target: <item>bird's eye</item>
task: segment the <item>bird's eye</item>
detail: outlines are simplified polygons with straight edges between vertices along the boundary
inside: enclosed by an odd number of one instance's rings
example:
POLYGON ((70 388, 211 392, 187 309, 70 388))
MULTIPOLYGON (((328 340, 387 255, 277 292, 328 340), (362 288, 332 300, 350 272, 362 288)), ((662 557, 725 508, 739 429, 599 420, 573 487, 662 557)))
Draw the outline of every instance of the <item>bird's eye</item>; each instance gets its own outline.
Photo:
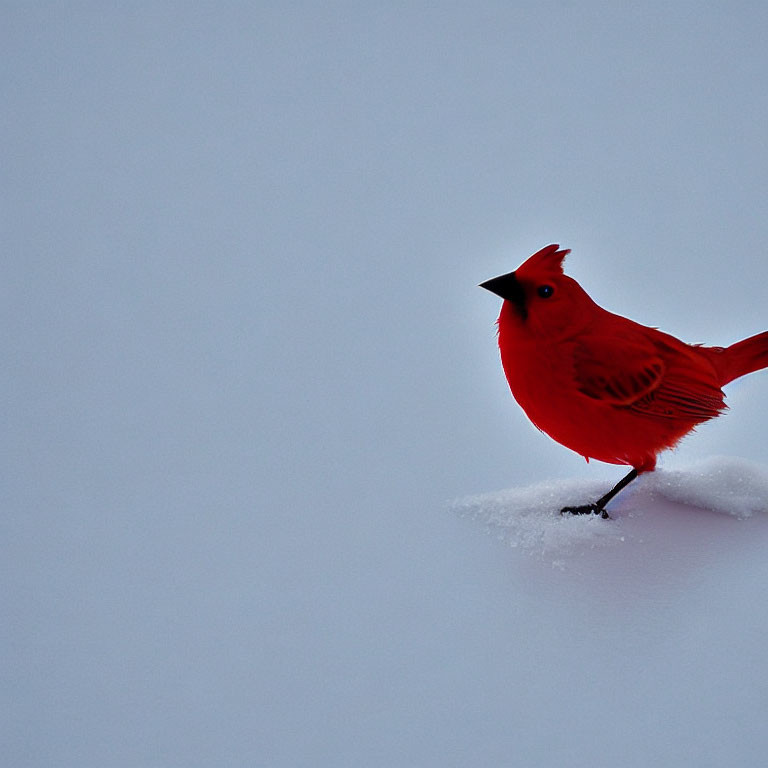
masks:
POLYGON ((539 297, 544 298, 548 298, 552 296, 554 292, 554 288, 550 285, 546 284, 538 287, 537 292, 539 297))

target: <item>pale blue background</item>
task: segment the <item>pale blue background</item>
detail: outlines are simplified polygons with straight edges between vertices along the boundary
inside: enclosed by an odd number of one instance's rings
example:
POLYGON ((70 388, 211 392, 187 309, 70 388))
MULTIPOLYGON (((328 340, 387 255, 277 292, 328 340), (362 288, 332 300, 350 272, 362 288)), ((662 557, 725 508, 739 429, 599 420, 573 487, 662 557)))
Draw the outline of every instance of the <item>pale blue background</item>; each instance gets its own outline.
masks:
MULTIPOLYGON (((568 475, 616 480, 621 470, 585 462, 533 430, 510 398, 494 346, 498 299, 475 287, 551 241, 574 249, 567 266, 600 304, 693 341, 723 344, 767 328, 768 10, 765 3, 429 2, 4 3, 0 14, 2 309, 3 761, 17 767, 659 765, 670 743, 696 765, 750 764, 766 750, 766 707, 765 622, 736 657, 730 635, 704 654, 701 616, 675 624, 685 605, 712 606, 703 566, 657 602, 652 587, 607 607, 592 578, 573 579, 493 541, 446 509, 453 497, 568 475), (722 690, 711 699, 711 669, 719 669, 722 690), (726 698, 748 685, 747 699, 726 698)), ((768 463, 767 377, 758 375, 730 389, 731 414, 699 430, 667 463, 723 452, 768 463)), ((766 589, 737 552, 720 563, 741 563, 720 594, 728 632, 765 603, 731 604, 728 589, 766 589)))

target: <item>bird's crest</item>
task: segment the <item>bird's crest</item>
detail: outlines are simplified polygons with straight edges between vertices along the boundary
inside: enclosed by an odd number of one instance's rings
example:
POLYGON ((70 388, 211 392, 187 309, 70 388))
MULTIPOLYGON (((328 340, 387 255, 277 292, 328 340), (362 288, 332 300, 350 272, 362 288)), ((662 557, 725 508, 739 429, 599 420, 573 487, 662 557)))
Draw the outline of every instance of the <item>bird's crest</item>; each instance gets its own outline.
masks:
POLYGON ((559 250, 559 244, 552 244, 543 248, 531 256, 518 268, 517 273, 529 271, 539 273, 543 272, 552 273, 563 273, 563 259, 570 253, 570 249, 559 250))

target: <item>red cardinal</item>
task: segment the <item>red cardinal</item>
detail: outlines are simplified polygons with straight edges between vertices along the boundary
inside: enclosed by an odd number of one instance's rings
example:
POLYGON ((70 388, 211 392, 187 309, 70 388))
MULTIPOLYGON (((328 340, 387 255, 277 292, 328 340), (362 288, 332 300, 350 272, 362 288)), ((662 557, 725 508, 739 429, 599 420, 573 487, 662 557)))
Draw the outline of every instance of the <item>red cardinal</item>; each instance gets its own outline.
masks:
POLYGON ((502 363, 512 394, 534 425, 560 443, 587 458, 633 467, 629 474, 595 503, 565 508, 561 511, 575 514, 594 513, 607 518, 606 504, 640 473, 654 470, 658 453, 673 446, 695 426, 719 415, 727 408, 721 388, 735 378, 768 366, 768 331, 723 348, 687 344, 670 335, 601 309, 577 282, 563 273, 562 263, 569 250, 559 250, 559 245, 549 245, 531 256, 517 270, 480 284, 504 300, 498 322, 498 338, 502 363))

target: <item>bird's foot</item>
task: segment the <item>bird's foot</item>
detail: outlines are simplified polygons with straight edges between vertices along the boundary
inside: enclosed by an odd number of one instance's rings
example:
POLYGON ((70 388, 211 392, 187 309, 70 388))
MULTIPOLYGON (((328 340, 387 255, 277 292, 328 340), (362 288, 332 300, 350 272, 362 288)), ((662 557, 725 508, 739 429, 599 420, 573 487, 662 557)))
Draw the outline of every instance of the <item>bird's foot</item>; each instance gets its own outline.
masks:
POLYGON ((591 514, 598 515, 604 519, 611 519, 609 515, 605 509, 597 504, 592 503, 590 504, 575 506, 568 506, 561 509, 560 514, 582 515, 591 514))

